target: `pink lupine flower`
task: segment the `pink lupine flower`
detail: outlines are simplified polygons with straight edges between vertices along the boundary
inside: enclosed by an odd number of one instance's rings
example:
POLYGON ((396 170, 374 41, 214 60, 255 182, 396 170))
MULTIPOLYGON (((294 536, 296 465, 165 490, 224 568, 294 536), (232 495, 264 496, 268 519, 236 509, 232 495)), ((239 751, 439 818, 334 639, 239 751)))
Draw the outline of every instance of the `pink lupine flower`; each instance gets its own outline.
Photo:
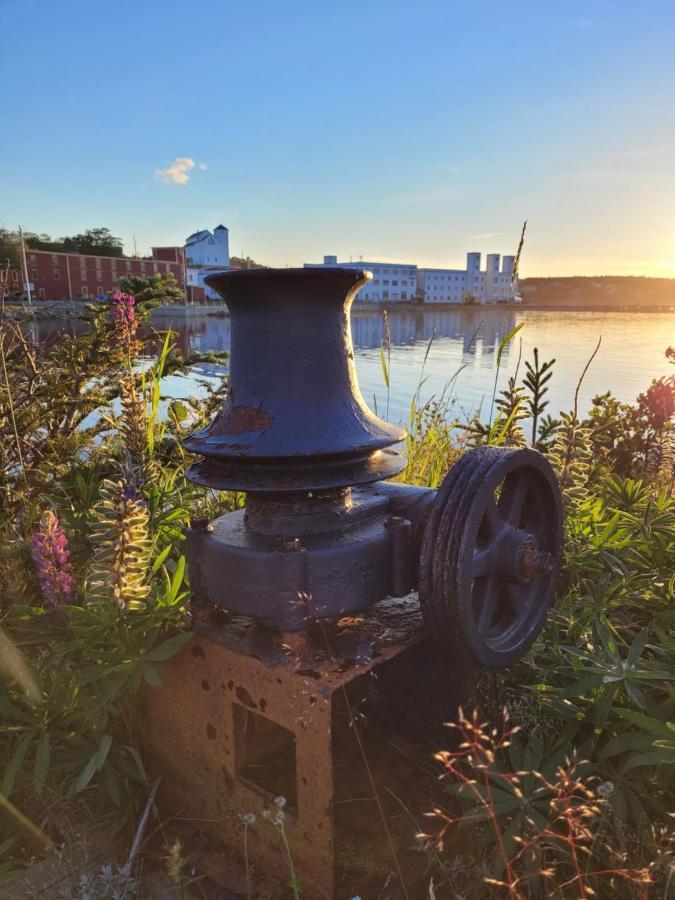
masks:
POLYGON ((124 293, 118 290, 114 290, 109 299, 111 315, 113 319, 116 323, 122 323, 132 327, 135 323, 135 295, 124 293))
POLYGON ((74 581, 72 575, 72 567, 69 559, 68 540, 55 514, 50 510, 45 510, 40 519, 38 529, 33 535, 31 550, 43 596, 43 608, 54 609, 61 603, 72 601, 74 592, 74 581))

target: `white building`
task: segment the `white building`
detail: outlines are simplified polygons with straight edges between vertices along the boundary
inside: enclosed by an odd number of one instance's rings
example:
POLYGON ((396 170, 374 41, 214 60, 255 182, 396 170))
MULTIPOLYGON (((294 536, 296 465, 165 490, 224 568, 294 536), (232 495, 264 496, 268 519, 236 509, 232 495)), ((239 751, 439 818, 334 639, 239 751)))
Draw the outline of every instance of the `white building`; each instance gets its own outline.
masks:
POLYGON ((338 262, 336 256, 325 256, 322 264, 305 264, 306 268, 317 267, 333 267, 363 269, 370 271, 373 276, 372 281, 362 287, 357 296, 357 301, 369 301, 378 302, 415 300, 417 285, 417 266, 409 264, 373 262, 360 260, 347 262, 338 262))
POLYGON ((472 298, 479 303, 504 302, 514 299, 517 293, 517 283, 511 284, 515 260, 515 256, 503 256, 500 271, 500 254, 488 254, 486 258, 486 270, 481 272, 481 254, 477 252, 467 253, 467 264, 465 269, 440 269, 422 268, 417 271, 417 293, 428 303, 461 303, 472 298))
POLYGON ((190 235, 185 241, 185 251, 187 270, 186 280, 188 286, 204 288, 207 299, 219 299, 219 294, 204 284, 204 277, 214 271, 221 271, 230 267, 229 244, 229 231, 224 225, 218 225, 213 232, 206 230, 198 231, 190 235))

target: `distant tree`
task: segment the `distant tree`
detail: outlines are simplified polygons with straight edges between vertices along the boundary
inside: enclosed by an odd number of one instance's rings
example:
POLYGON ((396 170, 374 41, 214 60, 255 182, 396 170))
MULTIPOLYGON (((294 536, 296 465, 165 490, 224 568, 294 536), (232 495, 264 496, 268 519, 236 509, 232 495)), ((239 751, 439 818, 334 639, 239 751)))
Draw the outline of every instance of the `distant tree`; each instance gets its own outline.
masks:
POLYGON ((10 267, 14 268, 18 267, 20 263, 18 235, 14 232, 4 229, 0 229, 0 267, 4 267, 9 259, 10 267))
POLYGON ((471 293, 465 290, 462 294, 462 303, 465 305, 475 305, 478 303, 478 299, 471 293))
POLYGON ((123 276, 117 281, 122 292, 135 294, 136 302, 151 307, 167 302, 180 301, 184 300, 184 295, 172 273, 161 273, 149 277, 131 276, 123 276))
POLYGON ((121 257, 123 253, 123 242, 120 238, 113 236, 108 228, 89 229, 82 234, 61 238, 64 248, 68 252, 76 252, 87 254, 115 257, 121 257))
POLYGON ((34 249, 43 250, 50 250, 54 252, 64 252, 88 254, 115 257, 121 257, 123 253, 123 243, 121 239, 112 235, 108 228, 96 228, 71 236, 66 236, 56 240, 52 239, 48 234, 39 234, 30 232, 23 234, 26 245, 34 249))
POLYGON ((30 232, 24 232, 24 242, 27 247, 39 250, 47 250, 55 252, 63 252, 63 241, 53 240, 50 235, 43 233, 39 234, 30 232))
POLYGON ((258 263, 250 257, 244 257, 230 256, 230 264, 231 268, 240 269, 254 269, 267 268, 267 266, 258 263))

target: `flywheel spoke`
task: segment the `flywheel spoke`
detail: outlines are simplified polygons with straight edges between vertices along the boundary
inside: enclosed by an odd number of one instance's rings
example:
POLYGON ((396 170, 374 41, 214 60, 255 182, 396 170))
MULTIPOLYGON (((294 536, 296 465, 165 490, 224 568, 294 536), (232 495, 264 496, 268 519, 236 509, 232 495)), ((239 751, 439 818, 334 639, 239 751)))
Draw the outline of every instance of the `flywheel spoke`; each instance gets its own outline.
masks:
POLYGON ((474 578, 482 577, 488 574, 490 566, 490 552, 486 549, 474 551, 472 563, 471 575, 474 578))
POLYGON ((491 578, 485 581, 482 586, 479 597, 479 604, 478 621, 477 625, 479 633, 484 634, 489 632, 491 624, 494 618, 498 600, 501 589, 501 585, 495 580, 491 578))
POLYGON ((500 501, 499 507, 500 513, 507 523, 517 528, 519 527, 525 502, 530 485, 527 476, 521 475, 515 479, 515 484, 507 492, 503 492, 500 501))
POLYGON ((505 522, 495 500, 491 497, 486 507, 484 516, 491 536, 495 536, 504 528, 505 522))
POLYGON ((518 618, 527 613, 528 605, 528 599, 529 591, 523 585, 519 584, 510 583, 505 585, 506 590, 515 618, 518 618))

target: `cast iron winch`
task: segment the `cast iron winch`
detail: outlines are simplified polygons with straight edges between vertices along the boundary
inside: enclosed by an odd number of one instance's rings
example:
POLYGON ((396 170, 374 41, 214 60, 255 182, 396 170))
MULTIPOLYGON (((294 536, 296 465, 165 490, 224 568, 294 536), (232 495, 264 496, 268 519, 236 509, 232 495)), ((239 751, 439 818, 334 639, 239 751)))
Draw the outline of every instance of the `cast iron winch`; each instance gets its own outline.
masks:
POLYGON ((459 660, 497 668, 512 664, 525 652, 540 630, 552 601, 562 542, 562 508, 556 477, 544 456, 533 449, 482 447, 467 451, 451 469, 438 490, 386 482, 405 468, 405 429, 380 420, 365 404, 357 382, 349 318, 351 303, 371 274, 354 268, 236 270, 209 276, 205 281, 225 298, 231 317, 231 356, 227 400, 212 422, 185 441, 186 448, 201 457, 189 470, 189 479, 212 489, 246 491, 246 508, 189 528, 187 552, 194 597, 275 625, 283 632, 302 632, 313 619, 340 619, 388 596, 401 597, 417 588, 424 618, 433 638, 447 643, 459 660))

